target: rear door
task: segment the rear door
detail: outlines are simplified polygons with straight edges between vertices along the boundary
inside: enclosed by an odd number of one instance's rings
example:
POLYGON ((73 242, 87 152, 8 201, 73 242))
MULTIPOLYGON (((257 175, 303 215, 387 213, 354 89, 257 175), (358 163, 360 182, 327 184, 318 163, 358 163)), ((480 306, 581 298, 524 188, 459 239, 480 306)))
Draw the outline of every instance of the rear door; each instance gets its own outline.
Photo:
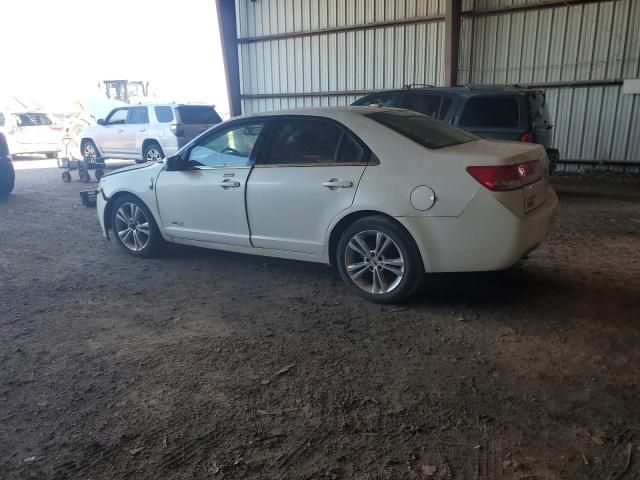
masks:
POLYGON ((144 106, 137 106, 129 109, 129 111, 124 131, 121 135, 122 153, 133 155, 142 155, 142 143, 146 135, 147 130, 149 127, 149 120, 148 107, 144 106))
POLYGON ((211 127, 223 121, 212 106, 202 105, 181 105, 175 107, 177 120, 177 124, 174 128, 178 139, 178 147, 181 147, 211 127))
POLYGON ((454 124, 479 136, 486 138, 513 141, 520 141, 522 136, 528 131, 527 107, 524 103, 525 97, 521 95, 480 94, 466 97, 466 101, 461 102, 454 124))
POLYGON ((264 146, 257 154, 257 163, 252 171, 247 188, 247 209, 252 243, 255 247, 315 254, 322 252, 326 232, 333 219, 352 204, 358 184, 367 164, 368 150, 364 144, 340 124, 320 117, 304 116, 279 116, 270 123, 264 146))

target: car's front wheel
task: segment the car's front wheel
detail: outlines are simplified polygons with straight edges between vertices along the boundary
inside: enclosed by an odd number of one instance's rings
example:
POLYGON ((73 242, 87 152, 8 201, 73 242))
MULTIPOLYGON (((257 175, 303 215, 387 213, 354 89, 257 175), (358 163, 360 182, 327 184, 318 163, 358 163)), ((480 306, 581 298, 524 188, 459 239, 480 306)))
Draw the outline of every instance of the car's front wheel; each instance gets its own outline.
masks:
POLYGON ((139 257, 151 257, 158 253, 164 242, 153 216, 145 204, 138 198, 128 193, 117 198, 111 210, 111 224, 116 241, 126 252, 139 257))
POLYGON ((343 281, 358 295, 370 301, 378 303, 392 303, 401 301, 414 292, 424 277, 424 270, 420 254, 412 238, 396 222, 381 216, 373 216, 359 219, 343 231, 338 242, 334 260, 343 281))

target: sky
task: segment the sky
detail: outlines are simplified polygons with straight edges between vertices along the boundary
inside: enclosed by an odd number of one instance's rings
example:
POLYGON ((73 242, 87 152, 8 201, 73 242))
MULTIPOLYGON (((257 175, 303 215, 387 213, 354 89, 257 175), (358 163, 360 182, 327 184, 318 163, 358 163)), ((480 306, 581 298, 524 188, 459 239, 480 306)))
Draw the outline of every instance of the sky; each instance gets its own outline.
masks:
POLYGON ((34 100, 49 110, 59 110, 75 101, 102 95, 98 87, 99 81, 111 79, 149 80, 149 91, 160 101, 193 102, 212 102, 221 113, 228 111, 225 77, 214 0, 2 0, 2 47, 0 51, 0 98, 15 96, 34 100))

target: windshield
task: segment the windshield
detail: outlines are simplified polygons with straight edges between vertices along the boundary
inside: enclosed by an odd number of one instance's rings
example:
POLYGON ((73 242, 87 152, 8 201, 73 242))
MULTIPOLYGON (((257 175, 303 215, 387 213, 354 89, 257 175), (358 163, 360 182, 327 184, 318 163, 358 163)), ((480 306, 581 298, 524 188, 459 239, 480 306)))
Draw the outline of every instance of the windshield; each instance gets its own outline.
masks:
POLYGON ((443 122, 431 118, 425 115, 410 111, 403 110, 391 111, 385 111, 366 114, 366 116, 378 122, 423 146, 431 149, 435 149, 447 147, 476 140, 479 138, 462 130, 453 127, 443 122))
POLYGON ((212 125, 220 123, 222 120, 212 106, 199 106, 192 105, 188 106, 178 106, 176 109, 178 112, 182 124, 205 125, 212 125))

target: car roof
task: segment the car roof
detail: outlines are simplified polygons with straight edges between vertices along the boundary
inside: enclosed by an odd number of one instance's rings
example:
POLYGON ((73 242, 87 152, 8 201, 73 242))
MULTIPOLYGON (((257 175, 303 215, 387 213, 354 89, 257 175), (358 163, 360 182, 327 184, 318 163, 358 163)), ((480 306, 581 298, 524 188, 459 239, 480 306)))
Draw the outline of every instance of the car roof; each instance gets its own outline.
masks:
POLYGON ((166 102, 154 103, 140 102, 142 103, 131 104, 127 104, 115 107, 113 108, 136 107, 153 107, 157 106, 176 107, 204 107, 215 108, 215 105, 211 104, 203 103, 176 103, 166 102))
POLYGON ((388 93, 425 92, 449 93, 462 95, 479 94, 515 94, 519 95, 524 94, 543 94, 545 90, 516 85, 510 86, 486 85, 466 85, 468 86, 448 87, 426 86, 406 86, 400 89, 379 90, 365 95, 365 97, 373 94, 388 93))
POLYGON ((347 116, 360 115, 365 115, 369 113, 378 113, 382 111, 406 111, 406 110, 390 107, 364 106, 337 106, 335 107, 319 107, 277 110, 275 111, 260 112, 233 117, 232 120, 287 115, 310 116, 320 116, 338 120, 347 116))

